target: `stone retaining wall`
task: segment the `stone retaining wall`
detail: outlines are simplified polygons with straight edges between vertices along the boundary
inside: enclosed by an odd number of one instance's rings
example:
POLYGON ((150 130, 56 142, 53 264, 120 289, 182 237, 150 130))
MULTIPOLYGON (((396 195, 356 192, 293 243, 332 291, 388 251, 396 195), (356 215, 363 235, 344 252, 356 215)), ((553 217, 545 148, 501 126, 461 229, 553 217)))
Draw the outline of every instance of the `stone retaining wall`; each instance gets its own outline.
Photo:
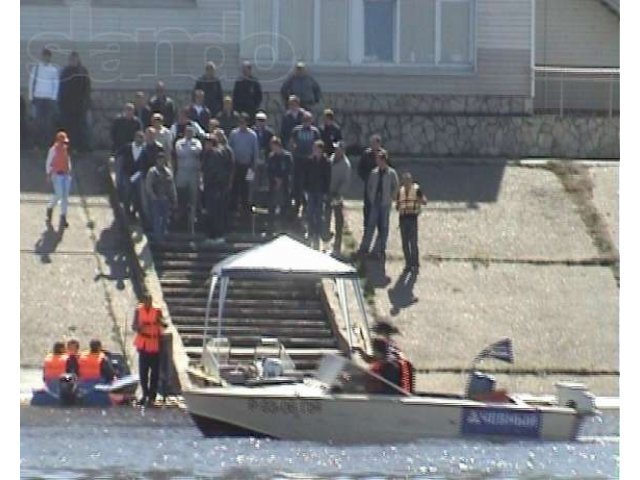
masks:
MULTIPOLYGON (((396 156, 451 157, 511 157, 619 158, 619 118, 577 116, 533 115, 531 99, 516 97, 477 96, 437 96, 378 94, 344 94, 326 93, 322 104, 315 107, 313 112, 320 116, 325 106, 333 108, 350 147, 356 149, 366 145, 371 134, 380 133, 387 148, 396 156)), ((133 98, 134 91, 116 91, 102 90, 93 92, 93 107, 92 118, 94 147, 109 148, 109 130, 111 119, 120 112, 123 104, 133 98)), ((269 116, 268 123, 278 131, 283 108, 279 93, 267 92, 262 104, 269 116)), ((190 96, 189 91, 169 92, 179 106, 187 104, 190 96)))

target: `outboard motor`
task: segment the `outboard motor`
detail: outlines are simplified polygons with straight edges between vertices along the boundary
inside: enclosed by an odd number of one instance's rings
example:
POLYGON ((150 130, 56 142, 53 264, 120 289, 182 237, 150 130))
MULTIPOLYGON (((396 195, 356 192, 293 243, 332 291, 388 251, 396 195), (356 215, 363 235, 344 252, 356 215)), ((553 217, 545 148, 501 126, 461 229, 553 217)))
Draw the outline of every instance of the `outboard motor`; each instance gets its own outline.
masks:
POLYGON ((77 377, 73 374, 66 373, 61 375, 58 381, 59 385, 59 392, 60 404, 63 406, 72 406, 78 404, 78 394, 77 377))
POLYGON ((558 405, 575 409, 577 413, 589 415, 597 412, 595 397, 592 393, 588 392, 586 388, 583 384, 575 382, 556 382, 558 405))

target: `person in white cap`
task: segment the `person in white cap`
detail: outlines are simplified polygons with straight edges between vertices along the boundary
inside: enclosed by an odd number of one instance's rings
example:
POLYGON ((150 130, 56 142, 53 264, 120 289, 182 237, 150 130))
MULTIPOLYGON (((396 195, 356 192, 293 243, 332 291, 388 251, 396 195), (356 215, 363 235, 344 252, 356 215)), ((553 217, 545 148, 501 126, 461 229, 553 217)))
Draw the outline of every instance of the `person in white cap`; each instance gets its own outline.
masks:
POLYGON ((257 137, 259 150, 258 154, 258 158, 256 166, 256 172, 255 180, 253 183, 254 190, 259 190, 264 182, 265 178, 266 160, 270 152, 270 142, 274 135, 273 130, 267 126, 267 114, 263 111, 258 111, 255 116, 255 124, 253 127, 257 137))

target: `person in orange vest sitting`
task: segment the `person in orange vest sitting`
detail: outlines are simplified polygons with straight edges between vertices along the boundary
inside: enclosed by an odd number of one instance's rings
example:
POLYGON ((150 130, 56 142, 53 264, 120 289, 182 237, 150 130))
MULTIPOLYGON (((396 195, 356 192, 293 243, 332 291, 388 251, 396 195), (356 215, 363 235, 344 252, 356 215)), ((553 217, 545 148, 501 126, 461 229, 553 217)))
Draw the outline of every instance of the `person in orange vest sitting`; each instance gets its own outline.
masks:
POLYGON ((79 380, 82 382, 90 382, 109 383, 113 381, 115 377, 115 373, 111 364, 104 352, 100 340, 95 339, 90 341, 90 348, 88 352, 84 352, 80 355, 78 360, 79 372, 79 380))
POLYGON ((49 353, 45 358, 43 368, 43 378, 45 383, 49 385, 53 382, 57 382, 61 375, 66 373, 68 357, 65 350, 65 346, 64 342, 58 341, 53 344, 52 353, 49 353))
POLYGON ((139 362, 139 373, 142 390, 142 398, 137 402, 141 405, 154 406, 158 388, 160 359, 160 342, 163 331, 166 325, 163 321, 161 309, 153 306, 153 300, 151 294, 145 293, 135 312, 132 328, 136 333, 134 344, 138 352, 139 362))
POLYGON ((64 228, 69 226, 67 219, 68 198, 71 185, 71 166, 70 157, 68 149, 69 139, 65 131, 59 131, 56 135, 54 144, 50 147, 46 161, 46 172, 47 180, 53 184, 54 194, 47 206, 46 213, 46 221, 47 225, 51 224, 53 209, 60 200, 61 206, 60 226, 64 228))

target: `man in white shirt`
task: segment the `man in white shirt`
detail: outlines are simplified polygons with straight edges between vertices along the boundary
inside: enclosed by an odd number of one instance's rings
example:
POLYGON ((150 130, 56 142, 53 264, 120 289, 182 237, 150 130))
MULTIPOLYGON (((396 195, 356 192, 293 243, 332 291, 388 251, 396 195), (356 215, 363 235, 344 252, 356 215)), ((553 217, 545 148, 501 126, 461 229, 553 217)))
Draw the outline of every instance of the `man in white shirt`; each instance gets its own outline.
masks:
POLYGON ((57 105, 60 73, 57 66, 51 63, 52 52, 45 47, 42 51, 41 61, 32 68, 29 81, 29 100, 32 106, 32 111, 35 121, 35 143, 37 147, 44 148, 52 141, 54 132, 54 123, 57 109, 57 105))

